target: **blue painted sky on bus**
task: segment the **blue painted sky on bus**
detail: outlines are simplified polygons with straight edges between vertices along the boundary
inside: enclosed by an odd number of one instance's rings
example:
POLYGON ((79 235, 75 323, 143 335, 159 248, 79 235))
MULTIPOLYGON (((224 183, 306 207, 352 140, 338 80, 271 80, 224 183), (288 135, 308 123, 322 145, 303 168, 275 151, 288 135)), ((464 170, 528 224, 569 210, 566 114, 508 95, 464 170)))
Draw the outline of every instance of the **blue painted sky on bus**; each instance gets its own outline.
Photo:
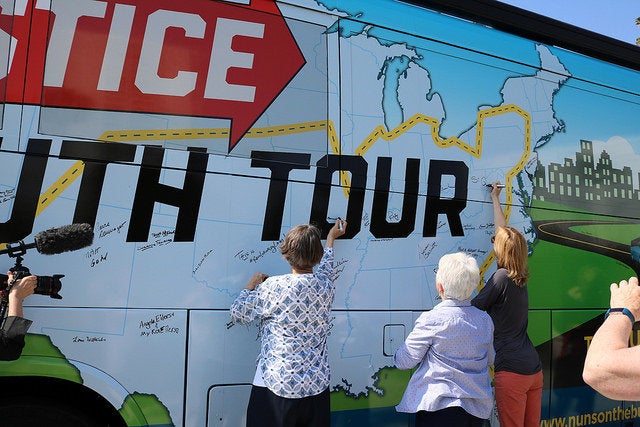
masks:
MULTIPOLYGON (((402 45, 416 52, 407 53, 415 64, 428 71, 432 93, 438 93, 449 112, 441 123, 440 131, 443 136, 458 135, 470 127, 470 118, 475 118, 479 106, 500 104, 504 83, 511 77, 533 75, 541 63, 535 43, 527 39, 458 20, 408 4, 390 0, 313 0, 328 9, 344 13, 355 20, 344 19, 340 20, 340 34, 345 40, 363 34, 390 48, 402 45), (488 56, 481 58, 476 56, 476 52, 485 52, 488 56), (469 73, 475 73, 477 79, 464 78, 469 73), (368 27, 367 22, 384 25, 368 27), (447 40, 446 44, 438 44, 436 40, 447 40), (468 50, 459 50, 457 46, 466 46, 468 50), (425 19, 430 21, 427 29, 424 24, 425 19), (460 54, 464 62, 456 62, 460 54), (406 19, 413 15, 417 19, 406 19)), ((636 121, 640 78, 638 72, 550 46, 552 54, 556 56, 571 77, 554 97, 554 113, 562 125, 547 142, 538 141, 538 153, 543 164, 555 159, 573 158, 583 139, 592 141, 597 156, 604 148, 618 166, 640 165, 640 133, 636 121), (602 123, 618 123, 615 130, 602 125, 602 123)), ((629 41, 635 37, 635 18, 640 16, 631 3, 640 4, 640 0, 615 0, 607 6, 613 9, 612 3, 629 5, 623 19, 628 19, 629 41)), ((600 9, 587 7, 596 0, 553 0, 557 3, 572 3, 575 10, 584 10, 589 14, 606 16, 600 9)), ((383 70, 395 72, 391 77, 398 79, 408 64, 387 60, 383 70)), ((388 126, 395 126, 402 117, 399 110, 388 109, 388 126)), ((581 23, 575 15, 566 15, 566 20, 577 26, 581 23)), ((393 96, 396 88, 389 85, 387 94, 393 96)), ((604 28, 622 27, 624 25, 613 23, 604 28)), ((503 0, 509 2, 529 3, 522 0, 503 0)), ((562 16, 555 15, 554 19, 565 20, 562 16)), ((550 0, 535 0, 546 3, 550 0)), ((330 31, 338 31, 334 26, 330 31)))
POLYGON ((499 0, 505 3, 595 32, 633 44, 640 35, 640 27, 635 25, 635 19, 640 17, 640 0, 614 0, 610 1, 590 0, 499 0))
MULTIPOLYGON (((635 25, 636 18, 640 17, 640 0, 614 0, 610 1, 592 0, 498 0, 506 3, 524 9, 632 44, 636 44, 636 39, 640 37, 640 27, 635 25)), ((586 101, 582 105, 578 94, 566 98, 562 92, 558 97, 556 107, 563 112, 561 119, 573 124, 572 128, 555 136, 552 144, 539 153, 542 158, 547 157, 560 156, 576 137, 575 128, 580 128, 580 136, 594 141, 594 150, 597 154, 602 148, 615 155, 618 165, 625 159, 624 165, 639 164, 640 160, 637 148, 640 144, 640 136, 636 126, 619 119, 620 127, 618 135, 600 134, 598 122, 580 121, 580 116, 595 117, 584 110, 588 108, 586 101), (560 108, 564 103, 583 106, 580 108, 560 108)), ((624 117, 629 117, 621 109, 626 103, 615 102, 616 96, 610 105, 605 102, 601 104, 592 104, 590 108, 598 108, 602 114, 624 117)))

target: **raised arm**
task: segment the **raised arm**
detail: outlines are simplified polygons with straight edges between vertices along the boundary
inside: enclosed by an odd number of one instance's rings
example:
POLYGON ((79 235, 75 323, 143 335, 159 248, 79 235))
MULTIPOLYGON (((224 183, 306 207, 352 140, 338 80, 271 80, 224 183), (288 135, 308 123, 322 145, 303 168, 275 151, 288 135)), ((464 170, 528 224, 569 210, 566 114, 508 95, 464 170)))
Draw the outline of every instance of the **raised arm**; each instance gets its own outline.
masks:
POLYGON ((326 247, 328 248, 333 247, 335 239, 345 234, 347 225, 347 221, 338 218, 335 223, 333 227, 329 230, 326 241, 326 247))
POLYGON ((498 227, 505 227, 507 224, 506 219, 499 200, 499 196, 502 189, 499 182, 493 182, 491 192, 491 197, 493 206, 494 216, 494 226, 497 232, 498 227))

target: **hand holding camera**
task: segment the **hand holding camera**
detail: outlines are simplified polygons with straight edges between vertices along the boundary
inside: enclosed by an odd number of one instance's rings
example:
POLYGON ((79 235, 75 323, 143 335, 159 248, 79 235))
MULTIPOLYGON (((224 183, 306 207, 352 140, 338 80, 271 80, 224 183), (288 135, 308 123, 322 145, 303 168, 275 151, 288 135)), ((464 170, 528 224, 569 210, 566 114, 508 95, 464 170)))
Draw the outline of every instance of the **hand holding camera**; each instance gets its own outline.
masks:
POLYGON ((34 293, 37 287, 37 277, 32 275, 19 279, 15 278, 12 271, 8 271, 8 276, 10 285, 8 300, 9 298, 9 305, 8 316, 12 316, 23 317, 22 303, 25 298, 34 293))
POLYGON ((17 298, 20 300, 24 300, 26 297, 35 293, 37 287, 38 279, 36 276, 32 275, 27 276, 21 279, 14 277, 13 271, 8 271, 8 279, 9 283, 14 283, 10 291, 10 298, 17 298))

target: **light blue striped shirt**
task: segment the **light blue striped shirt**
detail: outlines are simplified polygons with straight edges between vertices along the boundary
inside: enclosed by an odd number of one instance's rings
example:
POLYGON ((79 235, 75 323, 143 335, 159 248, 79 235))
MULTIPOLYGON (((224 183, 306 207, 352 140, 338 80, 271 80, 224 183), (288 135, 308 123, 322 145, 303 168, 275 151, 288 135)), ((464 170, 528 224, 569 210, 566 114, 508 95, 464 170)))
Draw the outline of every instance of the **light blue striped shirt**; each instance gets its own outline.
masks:
POLYGON ((470 305, 470 301, 444 300, 430 311, 422 313, 416 321, 414 328, 394 356, 394 363, 400 369, 411 369, 419 365, 409 381, 401 402, 395 407, 398 412, 416 413, 421 410, 433 412, 449 407, 458 406, 470 414, 479 418, 488 419, 493 407, 493 399, 489 366, 493 364, 495 355, 493 344, 493 322, 487 313, 470 305))

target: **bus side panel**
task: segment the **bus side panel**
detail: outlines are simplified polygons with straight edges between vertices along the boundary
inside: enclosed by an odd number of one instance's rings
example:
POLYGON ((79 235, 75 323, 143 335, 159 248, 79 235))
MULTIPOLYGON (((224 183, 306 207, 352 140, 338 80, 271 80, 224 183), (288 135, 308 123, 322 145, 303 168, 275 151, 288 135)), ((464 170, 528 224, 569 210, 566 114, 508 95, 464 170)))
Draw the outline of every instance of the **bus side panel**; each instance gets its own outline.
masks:
MULTIPOLYGON (((333 326, 328 344, 332 379, 332 422, 338 424, 370 426, 408 425, 408 416, 395 413, 394 406, 400 401, 411 371, 400 371, 393 368, 393 354, 413 327, 416 314, 409 312, 347 311, 337 310, 332 313, 333 326)), ((209 406, 207 426, 234 425, 234 421, 243 423, 250 385, 253 381, 259 349, 259 334, 257 323, 248 326, 236 325, 228 328, 224 325, 229 319, 229 312, 199 310, 190 312, 190 326, 188 356, 187 400, 196 407, 209 406), (223 406, 215 399, 228 399, 234 395, 233 405, 223 406)), ((198 411, 188 411, 185 425, 205 425, 205 413, 198 411)))
POLYGON ((12 369, 1 375, 38 376, 50 376, 80 383, 96 391, 104 397, 117 409, 126 414, 127 399, 135 398, 140 410, 147 418, 149 425, 169 423, 178 423, 183 412, 183 404, 187 327, 186 310, 91 309, 43 308, 28 307, 25 314, 29 319, 34 319, 21 359, 13 363, 12 369))
MULTIPOLYGON (((95 227, 92 246, 49 257, 30 251, 22 261, 36 275, 64 274, 61 301, 38 295, 28 298, 25 315, 35 320, 24 359, 0 365, 0 375, 45 375, 31 369, 27 359, 44 355, 66 361, 60 378, 89 384, 115 405, 154 407, 149 424, 198 426, 241 422, 259 345, 256 326, 227 328, 229 305, 256 270, 271 275, 289 272, 278 246, 290 227, 312 221, 326 234, 335 216, 348 220, 347 235, 336 242, 335 320, 329 344, 332 369, 332 407, 335 424, 405 425, 412 417, 393 412, 410 374, 391 368, 393 351, 410 331, 416 316, 440 302, 434 287, 434 270, 442 254, 460 251, 476 256, 485 282, 496 268, 490 237, 495 233, 488 184, 498 180, 505 185, 500 198, 509 223, 524 232, 530 247, 530 334, 542 357, 545 376, 543 419, 596 423, 616 407, 582 384, 579 370, 587 336, 592 335, 608 302, 607 284, 636 273, 639 200, 637 118, 640 114, 640 77, 637 72, 398 1, 344 2, 297 0, 282 2, 155 1, 43 2, 17 2, 15 25, 8 27, 4 8, 0 28, 18 40, 14 57, 6 38, 0 39, 1 54, 12 59, 2 113, 0 187, 0 240, 5 243, 30 242, 39 230, 84 221, 95 227), (210 104, 204 88, 216 82, 236 93, 254 87, 263 109, 245 114, 252 102, 210 104), (239 61, 214 74, 218 49, 239 61), (213 106, 193 114, 193 95, 204 95, 195 104, 213 106), (54 52, 70 54, 46 56, 48 35, 54 52), (258 72, 279 57, 270 73, 258 72), (238 139, 238 121, 249 129, 238 139), (283 37, 270 45, 272 33, 283 37), (51 74, 45 79, 45 58, 51 74)), ((639 417, 633 401, 619 404, 630 423, 639 417)), ((17 261, 12 253, 4 263, 7 270, 17 261)))

